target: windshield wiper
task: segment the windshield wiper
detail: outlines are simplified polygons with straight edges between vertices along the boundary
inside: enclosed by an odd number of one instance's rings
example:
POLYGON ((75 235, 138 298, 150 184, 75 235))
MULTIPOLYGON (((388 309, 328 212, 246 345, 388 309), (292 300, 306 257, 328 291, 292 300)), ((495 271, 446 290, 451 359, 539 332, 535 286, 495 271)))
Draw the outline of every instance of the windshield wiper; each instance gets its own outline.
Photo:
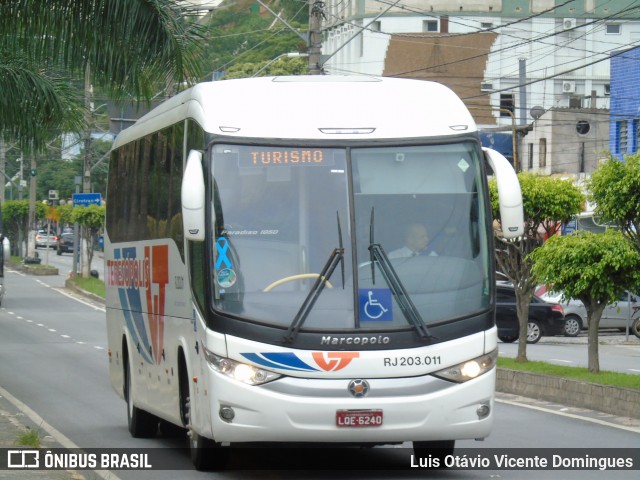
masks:
POLYGON ((370 253, 372 273, 372 281, 375 286, 375 264, 378 264, 382 275, 390 289, 407 321, 414 327, 421 339, 426 340, 432 339, 438 337, 431 335, 425 323, 416 307, 413 303, 407 291, 393 266, 389 260, 383 248, 380 244, 375 243, 374 236, 374 209, 372 206, 370 225, 370 244, 368 248, 370 253))
POLYGON ((309 315, 316 301, 326 286, 327 282, 333 273, 339 262, 342 264, 342 285, 344 290, 345 281, 344 260, 344 252, 339 215, 337 211, 337 222, 339 242, 339 248, 335 248, 331 253, 327 261, 319 274, 288 329, 283 339, 285 343, 292 343, 295 339, 297 334, 309 315))

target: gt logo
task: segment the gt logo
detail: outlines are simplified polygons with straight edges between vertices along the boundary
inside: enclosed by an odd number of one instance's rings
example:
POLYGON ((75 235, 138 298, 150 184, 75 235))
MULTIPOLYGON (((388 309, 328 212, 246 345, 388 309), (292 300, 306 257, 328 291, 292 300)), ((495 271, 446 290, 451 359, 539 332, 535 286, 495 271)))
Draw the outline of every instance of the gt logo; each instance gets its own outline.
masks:
POLYGON ((325 359, 325 352, 313 352, 312 356, 318 366, 325 371, 338 371, 344 368, 355 358, 359 357, 359 352, 326 352, 327 359, 325 359))

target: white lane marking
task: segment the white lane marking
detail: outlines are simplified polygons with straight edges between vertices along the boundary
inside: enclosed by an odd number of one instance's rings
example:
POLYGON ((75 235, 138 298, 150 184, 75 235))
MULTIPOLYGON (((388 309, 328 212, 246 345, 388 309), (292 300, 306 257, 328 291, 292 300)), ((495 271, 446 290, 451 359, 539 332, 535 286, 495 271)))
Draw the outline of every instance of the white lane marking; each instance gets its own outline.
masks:
POLYGON ((61 334, 60 336, 63 338, 67 339, 72 338, 68 335, 61 334))
POLYGON ((56 332, 56 330, 51 328, 49 328, 48 331, 52 332, 56 332))
POLYGON ((104 350, 104 347, 99 346, 95 346, 92 348, 99 350, 104 350))
POLYGON ((563 412, 542 407, 527 404, 514 401, 496 398, 495 401, 499 403, 507 404, 521 407, 566 417, 585 421, 601 425, 628 431, 640 434, 640 428, 621 425, 616 424, 599 419, 592 418, 563 412))
MULTIPOLYGON (((66 449, 80 449, 80 447, 58 430, 43 419, 37 413, 6 390, 0 386, 0 394, 13 404, 17 408, 21 411, 37 425, 44 430, 66 449)), ((106 470, 93 470, 97 475, 105 480, 121 480, 113 472, 106 470)))
POLYGON ((85 305, 92 308, 97 311, 106 312, 106 311, 105 307, 98 306, 94 304, 88 302, 84 300, 72 295, 65 292, 61 289, 54 289, 54 290, 67 297, 85 305))
POLYGON ((550 361, 565 363, 570 364, 575 362, 567 360, 559 359, 550 359, 550 361))

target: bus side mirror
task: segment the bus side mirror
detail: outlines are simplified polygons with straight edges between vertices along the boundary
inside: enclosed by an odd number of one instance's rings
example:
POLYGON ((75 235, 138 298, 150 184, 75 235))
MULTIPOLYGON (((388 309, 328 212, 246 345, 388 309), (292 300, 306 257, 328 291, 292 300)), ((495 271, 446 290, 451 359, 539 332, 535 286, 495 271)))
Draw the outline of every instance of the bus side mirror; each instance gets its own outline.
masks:
POLYGON ((498 152, 487 148, 483 148, 484 154, 494 173, 497 182, 502 231, 503 237, 507 239, 516 238, 524 234, 524 220, 522 194, 519 182, 516 173, 506 158, 498 152))
POLYGON ((187 240, 203 242, 205 238, 205 189, 204 176, 202 164, 203 153, 192 149, 189 153, 182 181, 181 190, 182 211, 184 234, 187 240))

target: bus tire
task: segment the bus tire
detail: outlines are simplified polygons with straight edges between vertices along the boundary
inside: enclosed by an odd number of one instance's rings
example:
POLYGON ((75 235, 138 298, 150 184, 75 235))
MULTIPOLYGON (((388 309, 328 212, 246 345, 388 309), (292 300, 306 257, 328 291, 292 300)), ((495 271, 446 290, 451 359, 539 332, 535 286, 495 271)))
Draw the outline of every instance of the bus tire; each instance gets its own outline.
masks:
POLYGON ((414 441, 413 446, 414 454, 417 459, 426 458, 424 459, 430 458, 432 467, 436 469, 441 468, 445 468, 445 460, 448 455, 453 455, 455 447, 455 440, 441 440, 439 441, 414 441))
POLYGON ((193 427, 191 421, 191 405, 189 385, 186 362, 182 353, 179 360, 179 379, 180 413, 183 423, 187 431, 187 437, 189 442, 190 456, 193 464, 196 469, 200 471, 214 470, 219 471, 225 469, 228 462, 229 454, 229 447, 223 447, 218 443, 197 433, 193 427))
POLYGON ((127 410, 128 428, 131 435, 135 438, 149 438, 156 435, 158 428, 158 418, 151 414, 135 406, 131 386, 131 367, 127 358, 125 366, 124 393, 127 406, 127 410))
MULTIPOLYGON (((195 468, 200 471, 208 471, 206 470, 220 471, 225 469, 228 462, 230 452, 229 447, 224 447, 219 443, 213 440, 200 435, 193 429, 189 420, 187 435, 189 440, 190 454, 192 462, 195 468)), ((187 401, 187 413, 190 418, 190 401, 187 401)))

